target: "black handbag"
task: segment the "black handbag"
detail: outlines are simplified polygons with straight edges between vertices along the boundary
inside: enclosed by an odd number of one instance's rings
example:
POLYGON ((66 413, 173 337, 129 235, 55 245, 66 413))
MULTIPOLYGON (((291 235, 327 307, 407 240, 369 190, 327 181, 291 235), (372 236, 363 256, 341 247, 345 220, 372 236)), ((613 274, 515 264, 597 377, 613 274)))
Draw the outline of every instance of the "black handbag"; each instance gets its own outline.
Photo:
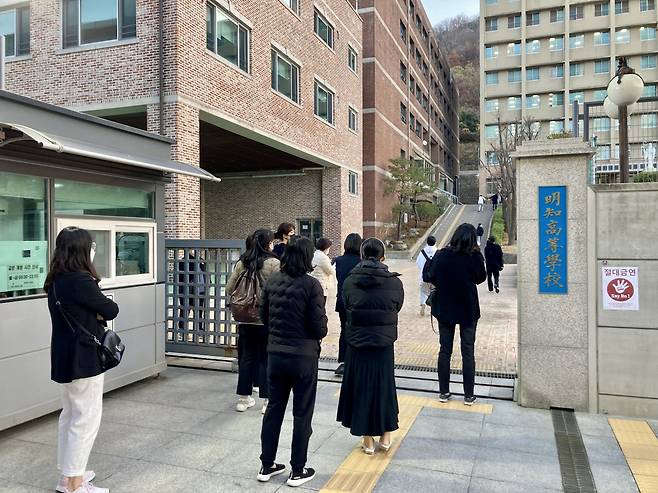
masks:
POLYGON ((71 321, 72 320, 81 332, 88 336, 97 345, 97 352, 102 372, 105 372, 119 365, 122 359, 125 350, 125 346, 116 332, 106 328, 100 340, 85 328, 78 321, 73 318, 68 316, 59 300, 58 299, 54 283, 53 282, 52 286, 55 303, 63 317, 73 332, 76 333, 71 321))

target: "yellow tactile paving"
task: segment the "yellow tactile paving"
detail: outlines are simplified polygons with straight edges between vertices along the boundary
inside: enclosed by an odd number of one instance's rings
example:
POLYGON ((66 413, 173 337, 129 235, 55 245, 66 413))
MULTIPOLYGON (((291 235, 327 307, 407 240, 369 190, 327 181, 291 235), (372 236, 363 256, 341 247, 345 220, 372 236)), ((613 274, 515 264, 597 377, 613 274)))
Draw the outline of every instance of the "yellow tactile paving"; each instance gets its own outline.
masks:
POLYGON ((375 487, 379 479, 384 472, 423 407, 428 407, 451 410, 458 410, 488 414, 492 412, 493 406, 489 404, 479 404, 469 407, 457 402, 440 403, 438 400, 424 397, 407 395, 398 395, 399 409, 399 429, 392 434, 393 443, 391 449, 385 453, 379 450, 372 456, 365 455, 359 446, 353 450, 320 491, 322 493, 370 493, 375 487))
POLYGON ((617 419, 612 418, 608 421, 620 446, 638 486, 640 493, 658 493, 658 438, 646 421, 617 419))

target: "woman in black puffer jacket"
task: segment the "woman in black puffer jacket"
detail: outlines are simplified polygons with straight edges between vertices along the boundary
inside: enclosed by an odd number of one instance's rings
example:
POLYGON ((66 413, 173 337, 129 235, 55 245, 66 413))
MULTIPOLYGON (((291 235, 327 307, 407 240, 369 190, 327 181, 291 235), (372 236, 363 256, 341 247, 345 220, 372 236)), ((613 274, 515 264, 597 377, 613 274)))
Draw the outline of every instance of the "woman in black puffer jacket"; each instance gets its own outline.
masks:
POLYGON ((315 403, 320 342, 327 334, 327 322, 324 293, 318 280, 308 275, 313 270, 312 261, 315 247, 308 238, 294 237, 289 240, 281 260, 281 272, 275 273, 264 287, 260 309, 261 320, 269 329, 267 378, 269 390, 269 401, 263 420, 261 436, 262 448, 261 460, 262 467, 258 477, 258 481, 266 481, 285 470, 285 465, 275 463, 279 435, 290 393, 293 392, 293 430, 291 460, 292 471, 287 482, 291 486, 299 486, 313 479, 316 471, 305 467, 309 440, 312 433, 311 423, 315 403))
POLYGON ((343 299, 347 315, 347 352, 344 375, 340 395, 337 419, 356 436, 363 436, 363 449, 366 454, 374 454, 374 436, 380 437, 379 446, 386 451, 390 449, 391 443, 390 433, 398 429, 398 407, 394 374, 394 343, 397 338, 398 313, 402 307, 404 299, 404 289, 398 273, 389 272, 387 266, 383 263, 385 252, 384 244, 377 237, 365 240, 361 248, 363 261, 353 269, 343 285, 343 299))

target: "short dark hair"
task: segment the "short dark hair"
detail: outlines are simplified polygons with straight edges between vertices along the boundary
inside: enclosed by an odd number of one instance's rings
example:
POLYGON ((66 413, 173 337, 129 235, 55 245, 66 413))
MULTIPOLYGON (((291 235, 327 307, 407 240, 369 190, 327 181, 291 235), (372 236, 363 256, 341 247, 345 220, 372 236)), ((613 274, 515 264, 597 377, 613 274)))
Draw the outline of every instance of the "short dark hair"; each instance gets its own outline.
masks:
POLYGON ((488 240, 489 242, 494 243, 497 241, 496 237, 492 235, 488 238, 488 240))
POLYGON ((289 239, 289 241, 285 248, 281 261, 281 271, 293 277, 299 277, 305 275, 313 270, 312 262, 314 251, 313 245, 311 240, 305 237, 295 235, 289 239))
POLYGON ((352 254, 360 256, 361 252, 361 246, 363 241, 361 236, 357 233, 351 233, 347 235, 344 244, 344 254, 352 254))
POLYGON ((50 265, 49 271, 44 284, 44 288, 47 292, 53 284, 55 278, 59 273, 74 272, 86 272, 97 281, 101 279, 94 266, 91 259, 91 251, 93 239, 89 231, 73 226, 64 228, 60 231, 56 239, 55 248, 50 265))
POLYGON ((284 235, 289 235, 294 229, 295 231, 295 226, 291 223, 281 223, 278 227, 276 232, 274 236, 276 238, 274 239, 282 240, 284 235))
POLYGON ((436 243, 436 239, 435 237, 430 235, 427 239, 427 245, 432 246, 434 246, 436 243))
POLYGON ((324 238, 319 238, 316 243, 316 248, 319 250, 323 251, 330 247, 332 245, 332 241, 327 238, 322 237, 324 238))
POLYGON ((374 260, 378 261, 385 256, 385 247, 383 242, 377 238, 372 237, 365 240, 362 244, 361 251, 361 255, 364 260, 374 260))
POLYGON ((472 224, 464 223, 457 228, 450 241, 450 249, 457 254, 463 254, 470 255, 475 249, 477 240, 476 229, 472 224))

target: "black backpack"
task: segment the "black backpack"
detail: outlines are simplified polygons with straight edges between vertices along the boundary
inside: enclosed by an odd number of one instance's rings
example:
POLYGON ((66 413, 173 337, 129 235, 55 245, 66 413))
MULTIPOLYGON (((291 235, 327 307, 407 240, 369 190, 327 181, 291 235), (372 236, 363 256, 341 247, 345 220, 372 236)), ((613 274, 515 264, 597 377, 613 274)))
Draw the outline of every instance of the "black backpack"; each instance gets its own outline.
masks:
POLYGON ((425 264, 424 264, 422 272, 422 276, 423 282, 431 283, 432 281, 430 273, 431 269, 431 265, 433 257, 429 257, 425 251, 421 249, 421 252, 425 258, 426 260, 425 264))

